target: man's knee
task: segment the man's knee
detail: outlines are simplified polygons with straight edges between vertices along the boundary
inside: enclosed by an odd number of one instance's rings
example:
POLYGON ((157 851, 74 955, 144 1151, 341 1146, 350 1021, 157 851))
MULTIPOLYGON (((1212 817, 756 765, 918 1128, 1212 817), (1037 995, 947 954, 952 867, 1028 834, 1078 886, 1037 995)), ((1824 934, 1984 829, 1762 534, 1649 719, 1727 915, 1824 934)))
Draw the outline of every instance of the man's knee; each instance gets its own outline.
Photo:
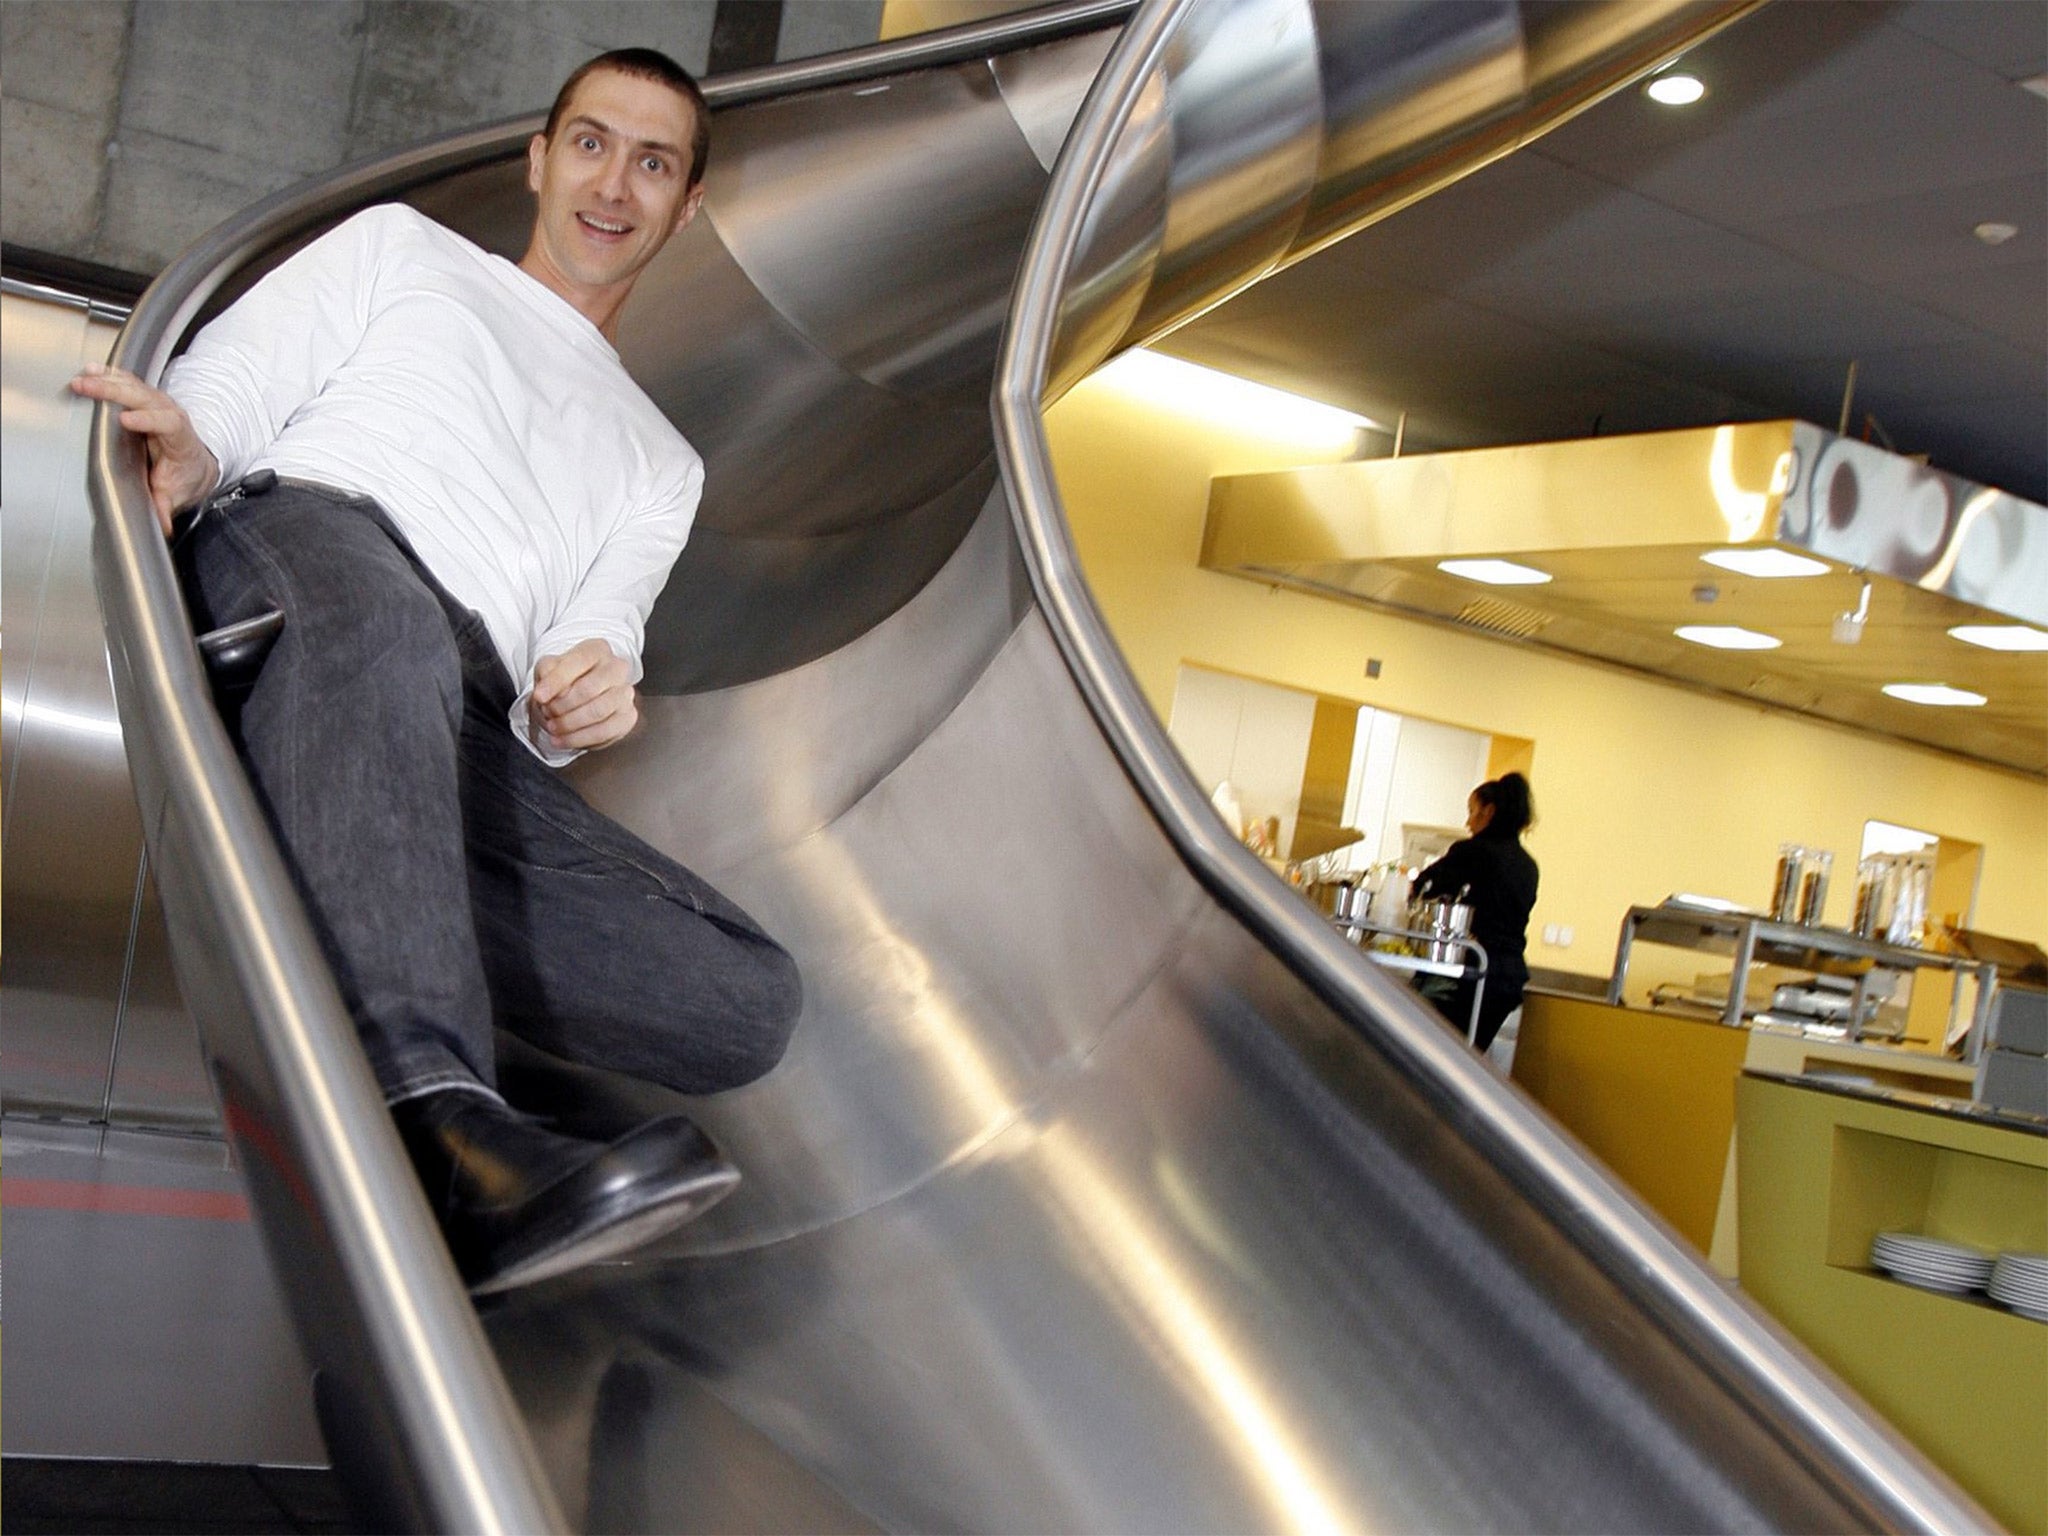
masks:
POLYGON ((701 914, 676 912, 684 927, 668 942, 650 937, 643 953, 659 960, 643 974, 632 1016, 654 1026, 644 1037, 645 1056, 634 1050, 634 1064, 621 1067, 691 1094, 717 1093, 744 1086, 765 1077, 785 1056, 802 1011, 803 989, 797 966, 788 953, 759 932, 725 928, 719 942, 706 944, 701 914))
POLYGON ((773 1069, 785 1055, 801 1013, 803 993, 800 974, 791 955, 771 941, 762 940, 755 958, 757 974, 744 1034, 745 1046, 734 1062, 737 1075, 732 1087, 755 1081, 773 1069))

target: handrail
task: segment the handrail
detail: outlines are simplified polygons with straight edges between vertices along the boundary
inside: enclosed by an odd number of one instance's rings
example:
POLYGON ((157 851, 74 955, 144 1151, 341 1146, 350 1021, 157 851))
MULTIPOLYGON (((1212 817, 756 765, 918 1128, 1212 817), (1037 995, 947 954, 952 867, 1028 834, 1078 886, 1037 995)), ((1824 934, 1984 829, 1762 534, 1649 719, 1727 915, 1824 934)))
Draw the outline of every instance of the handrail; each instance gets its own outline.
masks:
POLYGON ((999 356, 991 406, 999 458, 1031 583, 1065 661, 1125 772, 1195 877, 1342 1017, 1364 1031, 1431 1099, 1454 1110, 1467 1133, 1488 1148, 1503 1171, 1761 1417, 1779 1427, 1822 1475, 1838 1479, 1887 1524, 1929 1532, 1997 1527, 1888 1427, 1878 1422, 1777 1327, 1727 1293, 1653 1214, 1622 1192, 1529 1102, 1501 1088, 1469 1053, 1280 883, 1230 835, 1149 707, 1086 587, 1054 474, 1042 416, 1069 272, 1119 135, 1190 13, 1212 0, 1146 0, 1099 72, 1061 151, 1022 260, 999 356))
MULTIPOLYGON (((315 1369, 316 1401, 334 1460, 381 1528, 515 1533, 563 1530, 568 1526, 410 1170, 294 887, 212 704, 168 554, 148 502, 142 449, 103 406, 94 411, 87 475, 94 514, 93 560, 133 779, 167 914, 187 942, 174 946, 181 986, 192 1005, 297 1332, 315 1369)), ((542 119, 533 114, 444 138, 265 198, 190 246, 147 288, 115 345, 111 363, 154 380, 209 299, 249 260, 343 212, 454 171, 516 156, 542 119)), ((1133 0, 1082 0, 1044 10, 707 82, 714 108, 951 63, 1107 25, 1130 10, 1133 0)))
POLYGON ((59 305, 84 312, 94 319, 124 324, 132 311, 130 306, 112 304, 105 300, 86 296, 79 293, 11 276, 0 276, 0 293, 29 299, 41 303, 59 305))

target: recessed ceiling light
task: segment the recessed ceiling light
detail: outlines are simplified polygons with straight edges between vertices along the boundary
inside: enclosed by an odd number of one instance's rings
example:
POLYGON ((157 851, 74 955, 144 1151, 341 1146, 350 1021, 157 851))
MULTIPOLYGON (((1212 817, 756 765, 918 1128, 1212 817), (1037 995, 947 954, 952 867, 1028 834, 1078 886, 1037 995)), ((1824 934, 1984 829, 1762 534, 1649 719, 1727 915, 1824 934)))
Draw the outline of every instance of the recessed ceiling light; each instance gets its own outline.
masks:
POLYGON ((1437 568, 1454 576, 1491 585, 1512 586, 1546 584, 1554 579, 1550 574, 1539 569, 1500 559, 1450 559, 1437 562, 1437 568))
POLYGON ((1698 102, 1705 95, 1705 87, 1699 79, 1689 74, 1672 73, 1656 76, 1646 87, 1646 94, 1654 101, 1667 106, 1682 106, 1698 102))
POLYGON ((1736 626, 1689 625, 1677 628, 1674 632, 1677 637, 1693 643, 1714 648, 1732 650, 1762 650, 1779 648, 1783 641, 1770 635, 1736 626))
POLYGON ((1985 221, 1973 226, 1973 235, 1983 243, 1995 247, 2003 244, 2015 237, 2019 232, 2018 227, 2012 223, 2001 221, 1985 221))
POLYGON ((1939 684, 1911 683, 1885 684, 1881 691, 1888 696, 1916 704, 1944 707, 1975 707, 1984 705, 1987 701, 1986 696, 1970 691, 1939 684))
POLYGON ((1756 578, 1775 579, 1815 576, 1828 573, 1832 568, 1825 562, 1774 547, 1765 546, 1722 549, 1702 554, 1702 560, 1718 567, 1756 578))
POLYGON ((2048 651, 2048 633, 2028 625, 1965 625, 1952 627, 1947 632, 1951 637, 1969 644, 1993 650, 2012 652, 2033 652, 2048 651))

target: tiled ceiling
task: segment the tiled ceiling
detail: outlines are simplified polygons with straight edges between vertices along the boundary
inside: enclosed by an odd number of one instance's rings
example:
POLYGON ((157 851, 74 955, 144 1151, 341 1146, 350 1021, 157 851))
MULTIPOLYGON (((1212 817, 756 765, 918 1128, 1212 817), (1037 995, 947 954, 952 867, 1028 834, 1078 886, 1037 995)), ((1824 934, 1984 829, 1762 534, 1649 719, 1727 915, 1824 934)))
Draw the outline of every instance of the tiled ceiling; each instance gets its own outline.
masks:
POLYGON ((2048 502, 2048 101, 2023 83, 2048 71, 2048 5, 2039 0, 1778 0, 1693 49, 1681 66, 1707 83, 1708 96, 1692 108, 1660 108, 1631 87, 1509 158, 1264 282, 1168 339, 1166 350, 1392 421, 1405 411, 1408 449, 1448 449, 1789 416, 1836 426, 1851 361, 1858 365, 1850 429, 1973 480, 2048 502), (1982 221, 2013 223, 2019 234, 1993 247, 1971 234, 1982 221))

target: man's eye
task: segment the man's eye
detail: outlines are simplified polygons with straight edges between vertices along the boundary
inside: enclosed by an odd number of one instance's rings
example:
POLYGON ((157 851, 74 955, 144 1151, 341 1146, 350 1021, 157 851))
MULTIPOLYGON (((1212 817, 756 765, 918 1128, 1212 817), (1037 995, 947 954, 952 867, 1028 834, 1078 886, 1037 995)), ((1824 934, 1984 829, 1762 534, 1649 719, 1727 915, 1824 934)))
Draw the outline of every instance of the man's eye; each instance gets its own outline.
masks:
POLYGON ((598 148, 598 141, 594 135, 585 134, 578 137, 577 142, 579 147, 590 150, 598 148))
POLYGON ((656 156, 649 156, 642 161, 643 168, 652 174, 660 174, 666 170, 666 162, 656 156))

